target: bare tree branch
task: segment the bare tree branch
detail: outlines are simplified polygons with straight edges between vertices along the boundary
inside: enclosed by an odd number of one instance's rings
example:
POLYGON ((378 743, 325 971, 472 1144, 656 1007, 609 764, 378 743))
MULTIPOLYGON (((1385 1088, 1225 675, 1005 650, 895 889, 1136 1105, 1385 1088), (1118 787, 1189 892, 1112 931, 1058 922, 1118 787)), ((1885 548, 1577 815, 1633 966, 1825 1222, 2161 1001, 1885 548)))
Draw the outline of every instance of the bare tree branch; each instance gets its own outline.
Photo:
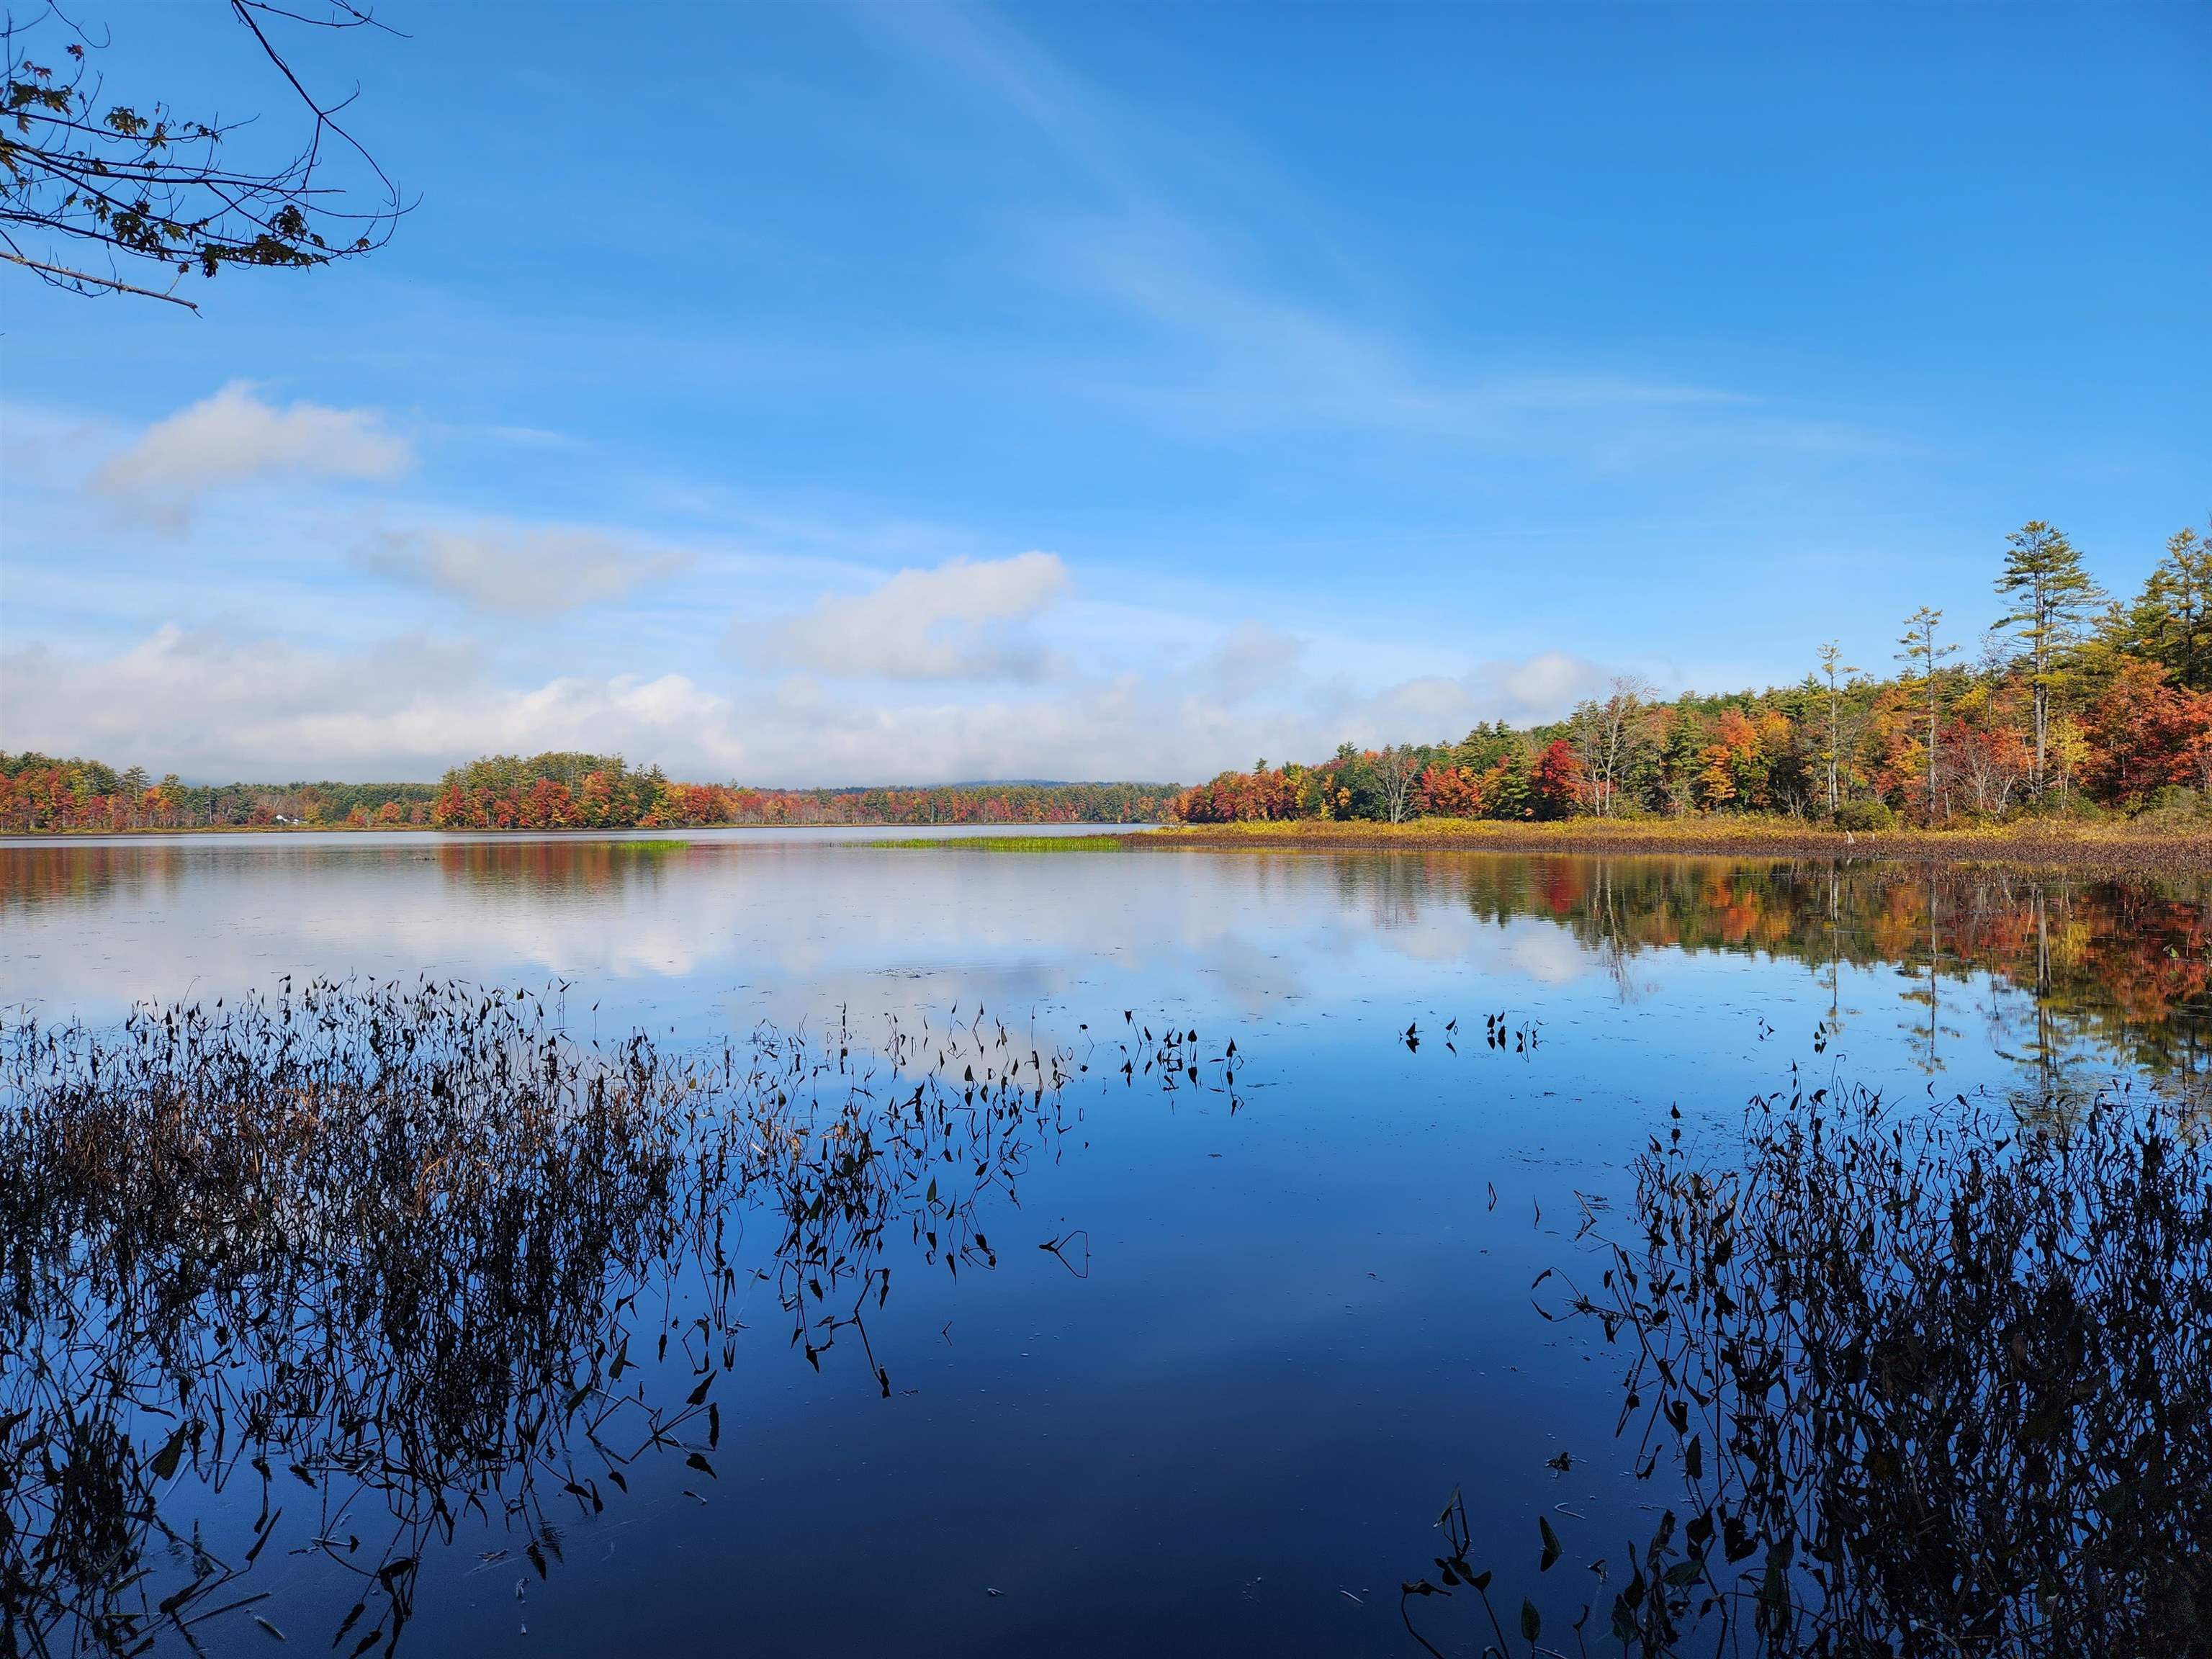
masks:
POLYGON ((131 285, 117 279, 32 260, 13 252, 0 251, 0 258, 65 283, 91 283, 125 293, 173 303, 198 313, 198 304, 172 293, 166 293, 131 285))

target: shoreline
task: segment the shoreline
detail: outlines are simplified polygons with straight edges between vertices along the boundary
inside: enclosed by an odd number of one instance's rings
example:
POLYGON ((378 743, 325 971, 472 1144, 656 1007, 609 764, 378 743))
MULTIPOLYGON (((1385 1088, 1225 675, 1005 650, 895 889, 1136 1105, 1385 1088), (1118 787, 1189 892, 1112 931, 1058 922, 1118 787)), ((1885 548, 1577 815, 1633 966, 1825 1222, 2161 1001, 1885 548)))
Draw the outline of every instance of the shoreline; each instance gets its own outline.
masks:
POLYGON ((1989 863, 2152 872, 2212 872, 2212 830, 2148 832, 2117 826, 2039 826, 1844 832, 1794 823, 1740 820, 1716 824, 1710 820, 1607 821, 1582 819, 1539 824, 1469 819, 1423 819, 1399 824, 1300 820, 1176 826, 1122 837, 1124 845, 1164 851, 1180 848, 1251 851, 1455 851, 1527 854, 1808 858, 1932 863, 1989 863))
POLYGON ((2145 831, 2124 825, 2038 825, 1849 832, 1758 819, 1615 820, 1580 819, 1523 823, 1487 819, 1428 818, 1396 824, 1370 821, 1274 820, 1199 825, 1163 824, 1139 829, 1073 824, 922 824, 878 822, 550 829, 455 829, 410 824, 207 825, 174 828, 32 830, 0 833, 0 842, 21 848, 98 841, 187 836, 398 835, 463 842, 544 841, 612 843, 726 832, 921 832, 929 841, 1074 837, 1109 840, 1122 849, 1261 852, 1419 851, 1528 854, 1770 858, 1961 864, 1979 863, 2120 872, 2212 874, 2212 830, 2145 831))
POLYGON ((61 828, 15 829, 0 830, 0 839, 25 842, 59 842, 73 840, 190 836, 394 833, 452 834, 435 826, 410 824, 356 824, 336 823, 240 824, 215 824, 169 827, 150 826, 117 828, 87 826, 61 828))
POLYGON ((155 837, 322 835, 416 835, 461 841, 483 839, 609 841, 637 838, 665 838, 730 831, 902 831, 909 834, 955 830, 995 836, 1090 835, 1121 836, 1150 831, 1131 831, 1125 822, 1092 824, 1059 822, 996 825, 979 823, 924 823, 871 820, 803 823, 726 823, 674 826, 629 826, 541 828, 453 827, 417 824, 344 823, 229 824, 172 827, 24 829, 0 830, 0 844, 24 845, 155 837))

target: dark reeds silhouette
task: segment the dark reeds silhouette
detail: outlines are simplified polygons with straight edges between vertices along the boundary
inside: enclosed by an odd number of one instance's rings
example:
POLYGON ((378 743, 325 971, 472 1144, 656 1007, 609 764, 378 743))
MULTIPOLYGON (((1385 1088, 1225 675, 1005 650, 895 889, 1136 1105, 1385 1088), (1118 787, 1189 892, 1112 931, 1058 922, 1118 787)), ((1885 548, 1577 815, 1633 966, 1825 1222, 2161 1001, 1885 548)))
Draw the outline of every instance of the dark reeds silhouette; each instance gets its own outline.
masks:
POLYGON ((120 1653, 231 1641, 264 1613, 248 1577, 264 1555, 313 1553, 356 1586, 331 1649, 395 1651, 410 1616, 419 1564, 469 1522, 506 1528, 516 1559, 546 1574, 566 1520, 618 1501, 639 1459, 674 1455, 703 1486, 723 1437, 716 1385, 733 1364, 746 1291, 770 1282, 795 1348, 813 1365, 850 1337, 886 1397, 891 1376, 869 1346, 865 1318, 889 1297, 895 1257, 951 1273, 996 1262, 985 1221, 1069 1126, 1073 1078, 1230 1092, 1234 1059, 1200 1055, 1194 1033, 1094 1044, 1085 1056, 1022 1041, 976 1008, 964 1024, 901 1025, 864 1053, 842 1018, 817 1042, 771 1028, 704 1049, 571 1039, 542 994, 425 982, 318 984, 237 1004, 141 1009, 118 1030, 14 1024, 0 1038, 0 1650, 21 1654, 120 1653), (740 1265, 744 1226, 770 1221, 768 1266, 740 1265), (234 1537, 192 1497, 226 1496, 234 1537))
MULTIPOLYGON (((1620 1433, 1635 1440, 1635 1474, 1661 1487, 1662 1520, 1629 1554, 1611 1600, 1546 1639, 1538 1607, 1525 1600, 1512 1637, 1492 1602, 1492 1570, 1468 1558, 1475 1534, 1457 1494, 1441 1518, 1448 1551, 1401 1598, 1422 1647, 1438 1654, 1434 1597, 1473 1595, 1481 1605, 1472 1640, 1485 1653, 1614 1650, 1638 1656, 1698 1653, 1966 1659, 2192 1659, 2212 1652, 2212 1163, 2203 1120, 2166 1097, 2118 1088, 2060 1112, 2021 1115, 2009 1103, 1963 1098, 1900 1109, 1867 1091, 1794 1091, 1753 1103, 1741 1148, 1694 1151, 1676 1126, 1636 1163, 1635 1236, 1605 1246, 1600 1285, 1568 1305, 1626 1352, 1620 1433)), ((1539 1575, 1555 1565, 1565 1547, 1548 1519, 1539 1523, 1539 1575)))

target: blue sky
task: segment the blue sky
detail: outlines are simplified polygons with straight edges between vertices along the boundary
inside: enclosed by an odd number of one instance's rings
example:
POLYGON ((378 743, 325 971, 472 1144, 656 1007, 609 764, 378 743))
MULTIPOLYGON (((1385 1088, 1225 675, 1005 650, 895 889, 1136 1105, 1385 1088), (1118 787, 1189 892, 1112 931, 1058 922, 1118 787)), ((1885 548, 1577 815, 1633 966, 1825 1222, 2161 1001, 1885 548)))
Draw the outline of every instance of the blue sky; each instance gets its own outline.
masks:
MULTIPOLYGON (((1970 643, 1997 611, 1988 585, 2006 532, 2033 516, 2065 526, 2111 586, 2137 583, 2168 533, 2212 509, 2207 272, 2212 270, 2212 9, 2143 6, 488 6, 384 0, 390 35, 303 41, 310 79, 362 87, 352 122, 419 205, 375 259, 306 276, 235 272, 191 288, 204 311, 60 295, 0 273, 0 740, 206 776, 427 776, 485 749, 611 748, 690 775, 787 784, 1036 775, 1166 777, 1555 714, 1620 672, 1674 691, 1798 678, 1823 639, 1886 671, 1902 616, 1936 604, 1970 643)), ((267 115, 240 145, 281 142, 289 115, 246 43, 213 7, 108 4, 110 86, 267 115)))

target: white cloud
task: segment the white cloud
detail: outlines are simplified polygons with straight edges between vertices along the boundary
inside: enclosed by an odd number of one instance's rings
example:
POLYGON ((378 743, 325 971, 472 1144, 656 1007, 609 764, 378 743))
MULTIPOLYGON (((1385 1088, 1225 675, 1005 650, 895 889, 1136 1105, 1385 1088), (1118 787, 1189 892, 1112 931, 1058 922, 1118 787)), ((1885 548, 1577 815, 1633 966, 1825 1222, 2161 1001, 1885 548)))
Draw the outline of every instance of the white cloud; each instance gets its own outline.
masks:
POLYGON ((311 652, 278 641, 165 626, 114 658, 68 657, 40 644, 0 653, 0 746, 102 757, 112 754, 199 779, 425 779, 480 753, 584 746, 625 753, 643 763, 667 754, 704 776, 725 776, 740 757, 730 703, 681 676, 560 677, 532 688, 502 687, 486 678, 478 651, 465 642, 404 637, 356 653, 311 652))
POLYGON ((96 470, 94 487, 109 494, 155 498, 177 509, 206 489, 264 477, 290 475, 375 480, 396 477, 412 467, 415 453, 407 440, 387 430, 375 410, 336 409, 302 401, 279 408, 263 400, 248 381, 233 381, 211 396, 156 422, 96 470))
POLYGON ((588 528, 491 521, 464 527, 428 526, 387 532, 356 556, 365 568, 431 588, 487 612, 508 616, 538 617, 621 598, 640 584, 673 574, 689 562, 683 553, 649 550, 625 538, 588 528))
POLYGON ((872 676, 899 680, 1036 679, 1043 672, 1044 655, 1019 627, 1063 597, 1070 586, 1066 568, 1056 554, 1031 551, 1000 560, 953 559, 932 569, 904 568, 864 594, 828 597, 785 626, 780 644, 789 659, 824 674, 842 677, 872 676))
POLYGON ((1607 672, 1593 662, 1560 651, 1544 651, 1517 661, 1484 662, 1467 679, 1476 700, 1501 709, 1503 717, 1517 721, 1552 720, 1565 713, 1577 702, 1597 694, 1607 679, 1607 672))
POLYGON ((1235 627, 1200 662, 1200 672, 1224 702, 1234 704, 1275 689, 1302 676, 1310 641, 1249 619, 1235 627))
POLYGON ((687 778, 797 786, 1009 777, 1195 781, 1255 757, 1320 759, 1346 738, 1363 745, 1452 738, 1481 718, 1560 713, 1565 702, 1523 708, 1500 685, 1559 691, 1551 668, 1497 664, 1464 678, 1426 675, 1370 691, 1287 672, 1279 695, 1231 702, 1202 677, 1118 673, 976 697, 977 688, 938 684, 916 696, 861 697, 812 678, 720 690, 688 675, 564 675, 530 685, 501 678, 473 643, 405 637, 358 652, 323 652, 211 630, 163 627, 110 658, 68 655, 40 644, 0 653, 0 746, 83 754, 202 779, 427 778, 478 754, 574 748, 617 752, 687 778))

